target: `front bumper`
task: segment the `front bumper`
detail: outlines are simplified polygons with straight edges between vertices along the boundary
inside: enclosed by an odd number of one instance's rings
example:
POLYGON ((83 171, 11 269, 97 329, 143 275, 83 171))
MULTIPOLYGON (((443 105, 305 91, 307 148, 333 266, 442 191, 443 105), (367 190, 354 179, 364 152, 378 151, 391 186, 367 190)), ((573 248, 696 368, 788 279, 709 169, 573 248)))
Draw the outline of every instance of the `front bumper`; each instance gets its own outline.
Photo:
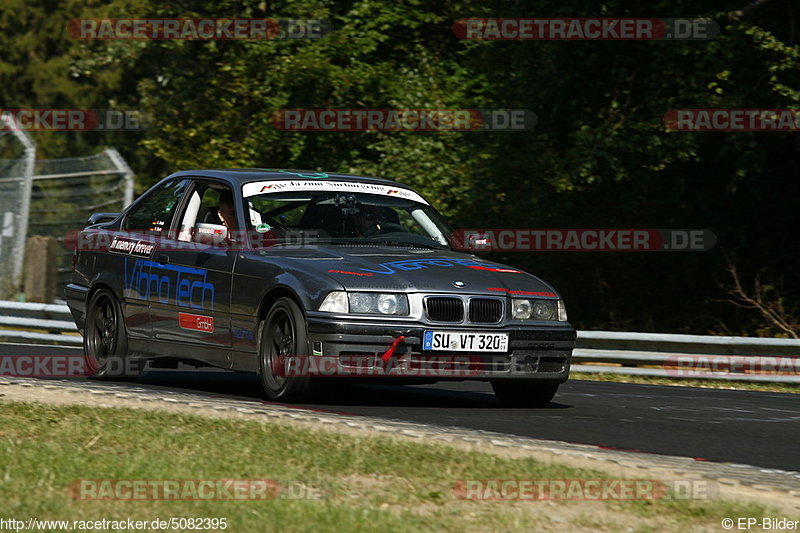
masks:
POLYGON ((328 360, 325 365, 308 365, 310 371, 319 370, 343 376, 357 375, 366 368, 364 375, 376 377, 398 377, 445 380, 529 379, 561 383, 567 380, 577 332, 568 322, 557 326, 503 326, 493 327, 455 326, 437 327, 415 323, 380 324, 308 317, 308 328, 312 357, 320 356, 328 360), (449 330, 488 333, 509 333, 509 350, 505 353, 483 353, 422 351, 422 341, 424 330, 449 330), (397 347, 388 365, 381 357, 399 336, 406 337, 397 347), (330 360, 334 360, 335 368, 331 367, 330 360))

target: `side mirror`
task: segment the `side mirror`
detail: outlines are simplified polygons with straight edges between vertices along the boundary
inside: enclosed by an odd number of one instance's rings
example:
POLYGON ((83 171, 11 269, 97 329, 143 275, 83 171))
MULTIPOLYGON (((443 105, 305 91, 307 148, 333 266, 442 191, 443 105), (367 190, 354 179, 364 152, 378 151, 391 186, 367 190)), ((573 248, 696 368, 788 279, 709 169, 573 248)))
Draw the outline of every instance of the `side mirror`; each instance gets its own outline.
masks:
POLYGON ((94 213, 89 217, 87 221, 87 225, 93 225, 112 221, 116 219, 121 213, 115 213, 101 212, 99 213, 94 213))
POLYGON ((228 230, 224 225, 218 224, 198 223, 195 225, 194 238, 194 242, 214 246, 224 246, 225 242, 228 237, 228 230))

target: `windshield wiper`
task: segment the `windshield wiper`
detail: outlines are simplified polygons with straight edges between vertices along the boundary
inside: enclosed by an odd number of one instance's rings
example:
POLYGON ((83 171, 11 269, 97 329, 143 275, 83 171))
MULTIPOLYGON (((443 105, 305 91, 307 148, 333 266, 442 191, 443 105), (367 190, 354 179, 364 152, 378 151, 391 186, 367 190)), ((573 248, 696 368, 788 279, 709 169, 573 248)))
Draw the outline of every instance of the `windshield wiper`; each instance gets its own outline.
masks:
POLYGON ((447 249, 447 247, 440 245, 427 244, 404 241, 372 241, 366 240, 344 239, 338 238, 322 244, 339 245, 350 245, 372 247, 388 246, 389 247, 401 247, 418 248, 440 250, 447 249))
POLYGON ((361 240, 357 239, 335 238, 331 238, 330 240, 325 242, 321 241, 320 244, 339 245, 337 244, 350 245, 358 245, 367 246, 374 245, 375 243, 368 241, 361 240))
POLYGON ((387 246, 408 247, 421 248, 439 250, 448 249, 444 246, 439 244, 436 245, 419 243, 406 241, 382 241, 375 243, 378 244, 387 246))
POLYGON ((444 250, 449 248, 439 244, 429 244, 407 241, 386 241, 362 239, 332 238, 329 242, 320 243, 320 244, 341 245, 351 245, 372 247, 379 246, 400 247, 421 248, 425 249, 444 250))

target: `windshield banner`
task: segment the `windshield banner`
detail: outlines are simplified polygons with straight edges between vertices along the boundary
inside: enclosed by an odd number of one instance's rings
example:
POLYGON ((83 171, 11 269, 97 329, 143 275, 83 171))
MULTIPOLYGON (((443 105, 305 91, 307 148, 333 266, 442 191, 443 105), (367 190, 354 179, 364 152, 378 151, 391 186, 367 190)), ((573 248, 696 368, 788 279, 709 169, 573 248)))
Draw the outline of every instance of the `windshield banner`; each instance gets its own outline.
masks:
POLYGON ((412 191, 396 186, 360 182, 338 181, 303 181, 287 180, 285 181, 265 181, 248 183, 243 186, 243 194, 245 198, 262 194, 301 191, 332 192, 347 191, 398 197, 426 205, 430 205, 420 195, 412 191))

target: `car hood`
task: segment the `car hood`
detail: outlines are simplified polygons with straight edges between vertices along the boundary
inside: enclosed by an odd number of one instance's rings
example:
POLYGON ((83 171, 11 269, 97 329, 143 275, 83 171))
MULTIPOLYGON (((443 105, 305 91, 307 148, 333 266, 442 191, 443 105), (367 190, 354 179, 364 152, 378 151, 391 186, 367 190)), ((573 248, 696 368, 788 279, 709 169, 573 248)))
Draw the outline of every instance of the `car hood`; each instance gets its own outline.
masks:
POLYGON ((333 279, 347 289, 360 290, 380 290, 410 292, 458 292, 466 294, 505 294, 551 298, 557 298, 558 294, 552 286, 537 277, 513 267, 485 260, 475 256, 452 251, 374 246, 344 246, 340 245, 290 250, 275 248, 269 255, 279 255, 303 270, 333 279))

